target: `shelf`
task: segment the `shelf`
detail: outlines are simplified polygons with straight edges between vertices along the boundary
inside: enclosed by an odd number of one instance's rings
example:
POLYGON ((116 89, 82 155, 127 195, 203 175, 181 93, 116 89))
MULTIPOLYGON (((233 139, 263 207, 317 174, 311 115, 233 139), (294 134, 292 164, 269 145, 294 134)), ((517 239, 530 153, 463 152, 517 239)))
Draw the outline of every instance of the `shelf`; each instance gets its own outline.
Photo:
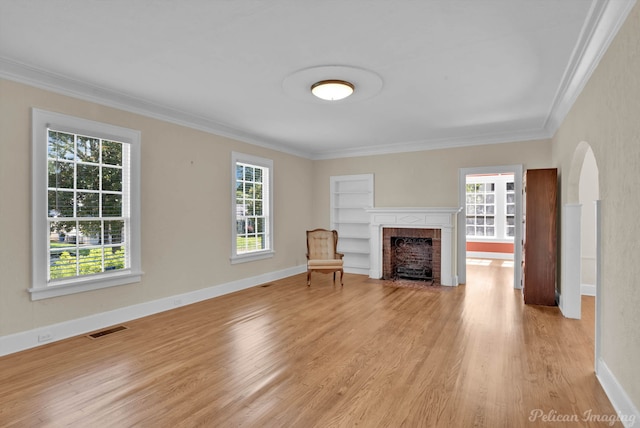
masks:
POLYGON ((363 240, 367 240, 367 241, 371 238, 367 237, 369 236, 365 237, 358 235, 348 235, 343 234, 339 235, 339 237, 340 240, 345 239, 345 240, 350 239, 363 240))
POLYGON ((339 249, 338 252, 340 252, 346 255, 349 254, 357 254, 368 255, 371 253, 367 250, 343 250, 339 249))
POLYGON ((369 266, 370 215, 366 210, 373 206, 373 175, 369 174, 362 175, 336 176, 330 177, 330 203, 331 227, 339 232, 338 251, 344 254, 344 265, 346 269, 357 269, 362 272, 368 272, 369 266))

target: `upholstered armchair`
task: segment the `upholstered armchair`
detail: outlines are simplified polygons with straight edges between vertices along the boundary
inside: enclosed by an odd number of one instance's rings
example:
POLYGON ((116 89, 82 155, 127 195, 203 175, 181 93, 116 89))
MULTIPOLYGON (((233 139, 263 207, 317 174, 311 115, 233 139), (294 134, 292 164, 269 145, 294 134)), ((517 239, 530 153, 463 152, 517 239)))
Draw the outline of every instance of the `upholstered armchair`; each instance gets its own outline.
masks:
POLYGON ((338 234, 336 230, 316 229, 307 232, 307 285, 310 286, 311 272, 314 271, 324 273, 329 273, 333 272, 333 279, 335 282, 336 272, 340 272, 340 282, 343 286, 343 254, 337 252, 338 234))

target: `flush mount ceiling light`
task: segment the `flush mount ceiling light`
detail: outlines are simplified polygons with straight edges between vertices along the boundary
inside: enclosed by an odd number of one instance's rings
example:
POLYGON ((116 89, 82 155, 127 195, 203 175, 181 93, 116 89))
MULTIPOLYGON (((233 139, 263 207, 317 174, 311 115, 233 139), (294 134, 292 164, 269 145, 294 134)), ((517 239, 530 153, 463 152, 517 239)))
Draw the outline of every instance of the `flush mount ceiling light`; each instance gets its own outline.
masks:
POLYGON ((331 79, 329 80, 325 80, 319 81, 311 85, 311 92, 318 98, 329 101, 337 101, 348 97, 353 94, 355 88, 352 83, 342 80, 331 79))
POLYGON ((292 98, 303 102, 323 105, 346 104, 355 103, 378 95, 382 89, 383 85, 382 78, 377 74, 371 71, 357 67, 341 65, 334 65, 330 66, 317 66, 298 70, 285 77, 282 83, 282 88, 285 94, 292 98), (340 82, 350 95, 338 101, 337 96, 322 98, 313 93, 325 84, 332 82, 340 82), (340 80, 333 78, 339 76, 340 80))

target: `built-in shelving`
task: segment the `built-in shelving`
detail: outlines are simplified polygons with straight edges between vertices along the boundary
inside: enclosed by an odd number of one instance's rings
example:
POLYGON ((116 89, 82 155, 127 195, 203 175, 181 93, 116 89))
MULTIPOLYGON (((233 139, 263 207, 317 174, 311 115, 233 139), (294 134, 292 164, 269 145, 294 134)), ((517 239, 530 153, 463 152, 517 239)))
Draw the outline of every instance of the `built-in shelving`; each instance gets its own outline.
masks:
POLYGON ((370 242, 370 230, 369 213, 364 209, 373 207, 374 197, 374 187, 373 174, 362 174, 360 175, 332 176, 330 180, 330 192, 331 228, 338 231, 338 251, 345 254, 344 259, 344 272, 369 275, 370 265, 370 242))

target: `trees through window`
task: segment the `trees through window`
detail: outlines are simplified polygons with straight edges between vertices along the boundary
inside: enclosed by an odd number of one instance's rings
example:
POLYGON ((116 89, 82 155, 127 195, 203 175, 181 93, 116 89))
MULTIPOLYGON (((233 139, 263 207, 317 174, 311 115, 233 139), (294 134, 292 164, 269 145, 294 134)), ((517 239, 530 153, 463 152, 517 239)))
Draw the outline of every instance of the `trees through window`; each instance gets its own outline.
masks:
POLYGON ((233 181, 234 185, 233 192, 233 213, 234 223, 232 261, 236 262, 250 260, 270 255, 272 251, 271 179, 272 171, 272 160, 234 153, 232 166, 234 173, 233 181))
POLYGON ((128 239, 130 227, 128 210, 130 196, 127 165, 130 157, 130 146, 122 142, 102 139, 48 129, 48 154, 47 219, 50 233, 48 242, 49 268, 48 281, 54 281, 61 278, 77 277, 130 268, 128 239))
POLYGON ((140 266, 139 193, 140 133, 133 130, 60 114, 33 109, 33 285, 30 290, 33 300, 139 281, 141 276, 140 266))

